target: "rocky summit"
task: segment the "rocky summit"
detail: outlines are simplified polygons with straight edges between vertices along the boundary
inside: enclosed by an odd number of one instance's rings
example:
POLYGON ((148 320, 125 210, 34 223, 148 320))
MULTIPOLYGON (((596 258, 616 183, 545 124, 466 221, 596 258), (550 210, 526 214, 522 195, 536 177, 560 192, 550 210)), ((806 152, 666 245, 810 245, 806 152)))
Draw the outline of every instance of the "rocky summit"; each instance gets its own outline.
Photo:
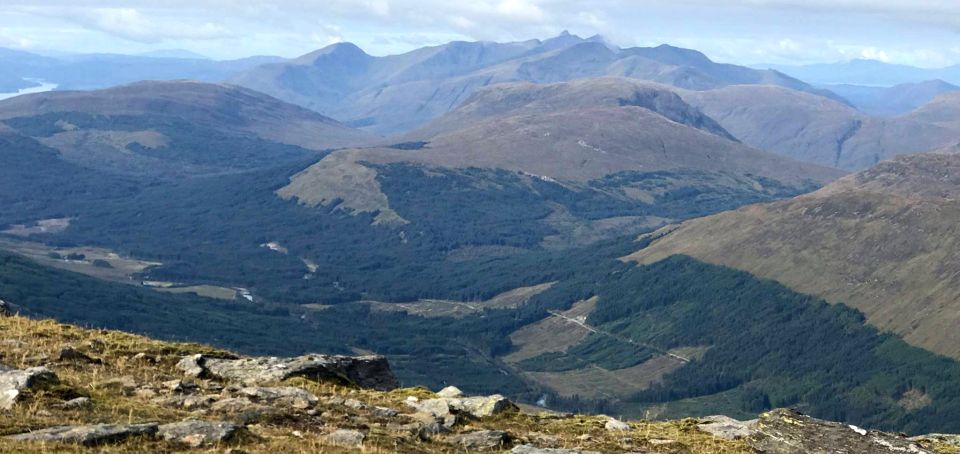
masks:
POLYGON ((378 452, 425 453, 500 452, 534 454, 623 453, 957 453, 959 437, 939 433, 913 438, 811 418, 792 410, 773 410, 747 422, 721 416, 670 421, 630 421, 610 416, 563 414, 517 404, 500 395, 469 396, 453 386, 434 392, 424 388, 402 388, 384 358, 373 356, 350 357, 313 354, 290 358, 246 357, 200 345, 163 342, 121 332, 84 329, 69 325, 8 315, 0 318, 0 404, 0 452, 252 452, 378 452))

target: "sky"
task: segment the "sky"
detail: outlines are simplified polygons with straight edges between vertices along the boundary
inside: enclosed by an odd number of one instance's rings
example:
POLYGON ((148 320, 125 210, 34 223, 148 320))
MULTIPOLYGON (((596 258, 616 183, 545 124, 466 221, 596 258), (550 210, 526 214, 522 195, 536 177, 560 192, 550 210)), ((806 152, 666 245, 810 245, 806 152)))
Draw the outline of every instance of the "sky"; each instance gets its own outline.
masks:
POLYGON ((161 0, 0 0, 0 46, 43 53, 115 53, 136 54, 165 49, 183 49, 221 60, 257 55, 298 56, 339 41, 351 41, 374 55, 393 54, 456 40, 510 41, 552 37, 565 30, 584 36, 600 34, 613 44, 623 47, 669 44, 700 50, 715 60, 740 64, 808 64, 864 58, 924 67, 939 67, 960 63, 960 0, 439 0, 161 0))

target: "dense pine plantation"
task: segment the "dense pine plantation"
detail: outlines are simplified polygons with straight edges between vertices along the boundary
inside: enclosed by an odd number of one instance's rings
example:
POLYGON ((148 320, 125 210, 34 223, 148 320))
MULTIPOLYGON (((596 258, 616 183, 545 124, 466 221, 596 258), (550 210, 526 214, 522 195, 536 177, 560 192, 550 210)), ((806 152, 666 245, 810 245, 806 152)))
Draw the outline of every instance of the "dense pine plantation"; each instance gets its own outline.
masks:
MULTIPOLYGON (((651 266, 634 266, 615 259, 637 246, 627 238, 564 254, 544 252, 520 259, 502 260, 463 276, 463 280, 492 285, 507 275, 528 283, 557 280, 561 282, 517 310, 490 310, 463 318, 426 318, 398 313, 372 311, 367 305, 337 305, 321 311, 299 311, 294 307, 218 302, 200 297, 165 295, 120 284, 107 284, 84 276, 42 268, 15 255, 5 254, 0 271, 0 292, 35 315, 170 338, 197 340, 252 353, 292 354, 310 351, 341 352, 353 346, 388 355, 405 383, 437 387, 452 383, 472 392, 501 392, 533 401, 545 391, 500 367, 497 357, 513 350, 508 335, 518 328, 546 317, 549 309, 563 310, 576 301, 598 294, 600 303, 587 322, 616 334, 665 349, 691 345, 710 346, 705 355, 666 377, 663 383, 622 402, 556 399, 561 408, 640 414, 651 405, 664 404, 678 413, 716 413, 746 415, 777 406, 795 406, 818 416, 874 427, 896 428, 910 432, 957 431, 960 412, 957 390, 960 364, 906 345, 903 341, 865 326, 861 314, 841 305, 834 306, 746 274, 679 256, 651 266), (931 399, 927 407, 909 411, 897 403, 907 390, 919 390, 931 399), (342 330, 343 321, 350 320, 351 330, 342 330), (45 292, 30 291, 40 285, 45 292), (267 334, 285 332, 281 338, 267 334)), ((562 370, 591 363, 610 368, 628 367, 648 359, 654 352, 621 344, 596 334, 561 355, 545 355, 525 362, 525 370, 562 370)))
MULTIPOLYGON (((685 346, 709 346, 704 356, 668 375, 662 383, 629 398, 624 408, 642 408, 667 402, 668 416, 684 413, 699 406, 703 411, 746 416, 769 408, 796 407, 820 417, 909 432, 960 431, 960 363, 911 346, 894 336, 867 326, 861 313, 842 305, 830 305, 818 299, 792 291, 774 282, 757 279, 749 274, 677 256, 653 265, 634 267, 605 275, 595 287, 600 302, 587 322, 609 332, 665 350, 685 346), (908 390, 920 391, 931 399, 929 405, 915 409, 900 401, 908 390), (697 399, 691 408, 689 399, 697 399)), ((595 333, 562 355, 544 355, 526 362, 531 370, 562 370, 587 363, 613 368, 628 367, 648 359, 653 353, 595 333)), ((539 297, 574 301, 582 295, 573 280, 555 287, 539 297), (572 294, 563 297, 564 287, 572 294)))

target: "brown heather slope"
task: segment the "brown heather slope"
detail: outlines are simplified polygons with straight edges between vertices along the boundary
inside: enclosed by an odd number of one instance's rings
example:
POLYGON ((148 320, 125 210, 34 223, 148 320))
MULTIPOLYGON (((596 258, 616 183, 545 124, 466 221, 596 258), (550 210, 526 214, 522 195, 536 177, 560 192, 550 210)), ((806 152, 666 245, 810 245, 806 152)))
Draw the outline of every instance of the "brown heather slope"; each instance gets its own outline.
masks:
POLYGON ((503 83, 479 89, 455 110, 406 135, 407 140, 425 140, 443 133, 462 129, 465 125, 507 115, 541 114, 587 107, 611 107, 634 106, 648 109, 676 122, 730 139, 734 138, 715 121, 684 101, 670 86, 657 83, 619 77, 600 77, 563 83, 537 84, 526 82, 503 83))
POLYGON ((283 198, 295 198, 309 205, 325 204, 336 201, 353 210, 386 213, 382 219, 394 218, 376 180, 376 172, 370 165, 404 162, 436 167, 505 169, 563 182, 584 183, 620 172, 695 171, 723 174, 729 187, 742 187, 745 181, 761 189, 771 180, 788 187, 801 188, 822 185, 843 175, 841 171, 802 162, 754 149, 727 138, 728 134, 713 121, 682 101, 671 91, 656 85, 611 78, 602 78, 543 86, 528 84, 511 84, 484 89, 463 106, 405 139, 427 142, 423 148, 412 150, 385 148, 352 149, 335 152, 291 179, 291 184, 278 192, 283 198))
POLYGON ((186 81, 147 81, 95 91, 55 91, 21 96, 0 102, 0 121, 20 117, 29 117, 51 113, 75 112, 95 115, 118 116, 160 115, 178 118, 199 124, 237 133, 249 133, 271 141, 318 150, 363 144, 374 138, 371 134, 351 128, 320 114, 249 89, 231 85, 186 81))
POLYGON ((624 259, 650 264, 676 254, 688 255, 706 262, 729 266, 777 281, 801 293, 817 295, 832 303, 844 303, 864 312, 871 324, 899 335, 914 345, 958 359, 960 353, 960 260, 960 154, 929 153, 900 157, 840 180, 816 192, 788 200, 751 206, 664 228, 653 235, 661 237, 624 259))
MULTIPOLYGON (((776 86, 737 85, 702 92, 686 91, 681 93, 684 100, 699 108, 745 144, 800 160, 852 171, 861 170, 899 154, 931 151, 960 142, 960 129, 955 129, 957 115, 952 122, 943 120, 950 116, 942 113, 924 115, 915 114, 894 118, 880 118, 868 116, 848 106, 827 98, 776 86)), ((949 107, 949 94, 934 101, 943 107, 949 107)))
POLYGON ((952 129, 960 130, 960 92, 951 92, 939 96, 935 98, 930 102, 907 115, 904 117, 917 121, 921 121, 952 129))

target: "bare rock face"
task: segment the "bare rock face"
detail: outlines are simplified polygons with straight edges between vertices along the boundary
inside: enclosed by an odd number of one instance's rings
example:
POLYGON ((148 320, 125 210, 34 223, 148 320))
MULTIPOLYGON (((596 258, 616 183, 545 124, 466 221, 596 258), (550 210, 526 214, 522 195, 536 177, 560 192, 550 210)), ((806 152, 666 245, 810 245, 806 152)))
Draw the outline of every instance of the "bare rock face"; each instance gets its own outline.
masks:
POLYGON ((25 370, 12 369, 5 366, 0 365, 0 409, 10 410, 21 397, 24 391, 38 389, 51 385, 59 383, 59 379, 53 372, 46 368, 42 367, 29 368, 25 370))
POLYGON ((317 355, 307 355, 291 358, 263 357, 236 359, 209 358, 202 355, 194 355, 183 358, 177 365, 188 377, 213 377, 253 385, 276 382, 295 377, 302 377, 315 380, 344 380, 361 387, 385 391, 397 388, 400 384, 388 365, 386 358, 379 356, 362 356, 358 357, 317 355))
POLYGON ((158 435, 164 440, 194 448, 221 443, 226 443, 236 440, 244 430, 243 426, 228 422, 218 422, 195 420, 188 420, 159 426, 158 435))
POLYGON ((147 424, 120 425, 110 424, 102 424, 78 426, 59 426, 31 432, 9 436, 7 438, 15 441, 30 442, 51 442, 71 444, 77 444, 89 446, 120 442, 129 438, 140 436, 151 437, 157 433, 159 424, 153 423, 147 424))
POLYGON ((463 449, 469 452, 479 450, 489 450, 500 449, 509 442, 509 437, 508 432, 491 430, 483 430, 450 436, 446 440, 447 443, 463 449))
POLYGON ((754 432, 757 420, 753 420, 744 422, 722 415, 715 415, 701 418, 697 428, 701 430, 722 439, 731 440, 742 439, 747 437, 754 432))
POLYGON ((761 415, 756 426, 756 431, 747 438, 747 442, 758 451, 770 454, 814 454, 859 453, 883 454, 887 453, 934 454, 907 438, 899 435, 863 429, 850 425, 819 420, 791 410, 777 409, 761 415))

